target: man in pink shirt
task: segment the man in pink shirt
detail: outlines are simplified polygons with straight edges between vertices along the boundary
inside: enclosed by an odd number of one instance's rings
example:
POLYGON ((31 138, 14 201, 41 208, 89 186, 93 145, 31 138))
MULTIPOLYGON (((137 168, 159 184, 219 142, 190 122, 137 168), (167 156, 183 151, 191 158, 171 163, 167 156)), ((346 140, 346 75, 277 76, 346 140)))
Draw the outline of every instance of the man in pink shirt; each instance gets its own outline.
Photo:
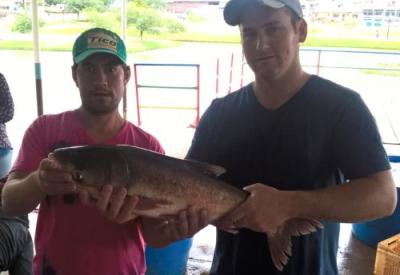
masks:
POLYGON ((118 35, 105 29, 95 28, 82 33, 75 42, 73 49, 73 59, 72 76, 80 92, 82 104, 78 109, 54 115, 44 115, 36 119, 26 131, 19 153, 2 193, 3 209, 11 215, 27 214, 40 204, 35 240, 36 253, 33 266, 34 274, 81 275, 118 274, 144 274, 146 269, 144 253, 145 242, 154 247, 161 247, 177 240, 189 237, 207 224, 207 212, 203 210, 197 213, 190 208, 179 213, 176 222, 167 224, 162 221, 137 216, 132 212, 139 200, 136 196, 127 197, 127 190, 123 189, 113 193, 112 185, 106 185, 101 191, 100 199, 93 203, 86 192, 78 190, 70 174, 60 168, 59 164, 47 155, 55 148, 74 145, 107 144, 128 144, 163 153, 162 147, 154 137, 124 119, 118 112, 118 107, 131 74, 130 69, 126 62, 126 50, 123 42, 118 35))

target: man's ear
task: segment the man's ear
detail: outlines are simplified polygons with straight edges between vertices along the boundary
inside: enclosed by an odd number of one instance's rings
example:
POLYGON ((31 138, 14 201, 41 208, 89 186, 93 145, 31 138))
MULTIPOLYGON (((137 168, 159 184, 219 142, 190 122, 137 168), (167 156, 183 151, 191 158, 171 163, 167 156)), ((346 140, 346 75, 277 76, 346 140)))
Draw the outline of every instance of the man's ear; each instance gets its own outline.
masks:
POLYGON ((77 80, 77 74, 76 69, 77 71, 77 65, 74 65, 71 67, 71 71, 72 77, 74 81, 76 86, 78 87, 77 80))
POLYGON ((131 77, 131 71, 130 66, 127 65, 124 69, 124 79, 125 85, 128 83, 131 77))
POLYGON ((306 38, 307 38, 308 30, 307 22, 303 19, 301 19, 298 23, 299 39, 299 43, 301 43, 305 42, 306 38))

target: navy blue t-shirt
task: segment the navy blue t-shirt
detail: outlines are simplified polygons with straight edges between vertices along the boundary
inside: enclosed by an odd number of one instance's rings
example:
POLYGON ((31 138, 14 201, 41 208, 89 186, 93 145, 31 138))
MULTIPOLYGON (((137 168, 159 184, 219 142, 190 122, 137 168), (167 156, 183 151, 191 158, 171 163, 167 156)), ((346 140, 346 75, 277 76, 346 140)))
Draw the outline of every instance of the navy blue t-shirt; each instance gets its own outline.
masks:
MULTIPOLYGON (((297 94, 276 110, 268 110, 257 101, 251 84, 223 98, 214 100, 203 116, 197 128, 187 158, 211 163, 222 166, 228 171, 221 178, 239 188, 255 183, 263 183, 281 190, 313 190, 344 183, 348 180, 373 174, 390 168, 384 148, 373 117, 359 95, 353 91, 317 76, 312 76, 297 94)), ((217 230, 217 240, 213 262, 210 274, 227 275, 289 274, 304 275, 329 275, 338 273, 336 259, 338 247, 339 223, 323 222, 325 227, 317 232, 301 237, 293 237, 292 256, 283 272, 279 272, 272 263, 265 234, 243 229, 236 235, 217 230)))

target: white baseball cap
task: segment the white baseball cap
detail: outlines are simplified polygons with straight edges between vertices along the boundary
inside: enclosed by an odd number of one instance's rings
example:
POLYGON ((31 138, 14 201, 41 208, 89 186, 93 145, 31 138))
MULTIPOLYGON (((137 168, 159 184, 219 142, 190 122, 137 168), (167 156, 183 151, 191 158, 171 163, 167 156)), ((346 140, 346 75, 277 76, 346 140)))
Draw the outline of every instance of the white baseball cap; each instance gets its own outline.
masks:
POLYGON ((243 10, 248 6, 256 4, 269 6, 269 7, 278 9, 286 6, 291 10, 298 16, 303 19, 303 14, 301 6, 299 0, 230 0, 226 5, 223 12, 225 21, 228 24, 234 26, 240 23, 243 10))

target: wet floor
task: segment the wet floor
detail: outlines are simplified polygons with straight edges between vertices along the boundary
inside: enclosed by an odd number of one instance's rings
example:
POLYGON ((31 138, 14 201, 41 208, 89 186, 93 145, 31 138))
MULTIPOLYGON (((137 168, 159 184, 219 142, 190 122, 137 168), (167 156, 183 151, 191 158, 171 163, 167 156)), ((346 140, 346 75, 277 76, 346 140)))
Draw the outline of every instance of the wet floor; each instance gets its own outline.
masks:
MULTIPOLYGON (((339 273, 341 275, 372 275, 375 261, 376 249, 370 247, 365 244, 352 235, 351 230, 351 224, 342 224, 339 242, 339 249, 337 257, 339 273)), ((199 232, 199 235, 195 236, 191 253, 191 256, 188 263, 188 275, 205 275, 211 266, 212 255, 215 238, 213 234, 214 229, 210 228, 205 228, 204 230, 209 232, 199 232), (209 244, 207 245, 206 240, 207 236, 209 239, 209 244)))
POLYGON ((352 235, 351 230, 351 224, 342 224, 341 227, 340 241, 340 246, 338 254, 338 258, 339 272, 340 275, 368 275, 373 274, 374 265, 375 261, 376 249, 368 246, 358 239, 352 235))

